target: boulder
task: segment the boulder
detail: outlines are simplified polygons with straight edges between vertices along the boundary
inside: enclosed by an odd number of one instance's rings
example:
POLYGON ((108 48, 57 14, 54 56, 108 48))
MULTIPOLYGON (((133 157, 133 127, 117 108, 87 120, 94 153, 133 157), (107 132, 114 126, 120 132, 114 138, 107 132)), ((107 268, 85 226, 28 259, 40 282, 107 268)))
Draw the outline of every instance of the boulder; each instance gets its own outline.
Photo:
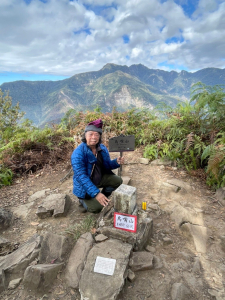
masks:
POLYGON ((104 242, 96 244, 90 251, 88 255, 84 270, 83 270, 79 286, 79 290, 81 295, 82 300, 86 299, 91 300, 106 300, 104 299, 111 300, 116 299, 122 288, 124 284, 125 275, 127 267, 132 246, 119 240, 110 239, 104 242), (94 273, 94 268, 97 256, 105 258, 115 259, 116 261, 115 267, 113 275, 107 275, 95 272, 94 273))
POLYGON ((51 233, 47 233, 44 237, 43 240, 39 254, 39 263, 42 264, 47 264, 52 262, 53 261, 58 263, 63 261, 64 260, 69 246, 68 240, 69 239, 64 236, 59 235, 51 233))
POLYGON ((62 269, 63 265, 63 263, 59 264, 40 264, 32 266, 27 267, 27 268, 24 274, 23 284, 25 289, 29 290, 29 294, 30 292, 37 293, 41 293, 43 294, 51 285, 55 279, 57 275, 58 272, 62 269))
POLYGON ((84 268, 84 266, 88 254, 93 245, 94 241, 92 237, 91 233, 85 233, 77 240, 76 244, 71 252, 66 268, 65 274, 65 278, 68 286, 75 289, 78 288, 81 275, 84 268))
POLYGON ((130 267, 132 271, 137 272, 135 271, 140 271, 153 269, 153 255, 149 252, 142 251, 140 252, 135 252, 133 253, 131 258, 129 262, 129 267, 130 267))
POLYGON ((38 217, 42 219, 45 218, 52 216, 55 217, 61 217, 66 216, 71 204, 71 200, 69 196, 65 194, 52 194, 48 196, 47 196, 43 202, 38 208, 36 213, 38 217))
POLYGON ((0 259, 0 286, 3 287, 7 287, 9 282, 12 280, 23 276, 25 270, 30 263, 37 257, 40 250, 41 242, 42 241, 41 237, 36 234, 34 236, 29 239, 26 243, 21 246, 15 251, 8 255, 7 255, 0 259))
POLYGON ((151 163, 152 166, 161 166, 162 165, 167 166, 171 166, 172 165, 172 161, 157 159, 155 161, 154 159, 151 163))

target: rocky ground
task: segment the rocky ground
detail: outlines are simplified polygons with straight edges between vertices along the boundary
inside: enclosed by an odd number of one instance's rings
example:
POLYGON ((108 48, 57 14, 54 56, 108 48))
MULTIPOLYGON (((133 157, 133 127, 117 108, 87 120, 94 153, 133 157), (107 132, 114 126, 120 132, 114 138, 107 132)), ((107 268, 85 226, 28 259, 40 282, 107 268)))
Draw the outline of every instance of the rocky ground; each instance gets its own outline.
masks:
MULTIPOLYGON (((137 299, 141 300, 178 299, 213 299, 220 300, 225 299, 224 283, 225 269, 224 237, 225 233, 225 207, 215 198, 215 194, 206 186, 202 180, 196 177, 191 177, 186 171, 163 165, 140 164, 138 159, 142 156, 141 150, 126 154, 126 163, 123 169, 123 174, 132 178, 129 184, 137 188, 137 204, 140 209, 142 201, 146 201, 149 212, 153 220, 153 236, 149 243, 148 249, 154 256, 154 268, 150 270, 135 272, 135 279, 131 282, 127 280, 122 291, 118 296, 119 300, 137 299), (179 180, 178 190, 175 179, 179 180)), ((5 187, 0 190, 1 206, 15 212, 20 206, 24 207, 24 216, 16 216, 13 225, 1 233, 1 237, 5 238, 13 242, 12 251, 22 244, 36 232, 42 234, 49 232, 65 235, 72 226, 90 215, 95 219, 99 216, 88 213, 80 213, 77 199, 72 193, 72 177, 60 182, 70 169, 70 160, 52 168, 47 168, 34 174, 30 174, 27 178, 17 178, 11 187, 5 187), (71 197, 72 203, 67 217, 39 219, 35 213, 39 204, 37 201, 34 206, 29 206, 28 199, 32 194, 43 189, 66 194, 71 197)), ((64 278, 64 271, 61 271, 49 292, 42 297, 29 295, 26 299, 40 300, 44 299, 55 300, 59 299, 70 300, 80 299, 79 291, 67 287, 64 278)), ((0 299, 9 300, 22 299, 21 292, 23 285, 21 284, 15 289, 2 292, 0 299)), ((7 250, 2 249, 2 256, 7 255, 7 250)), ((72 247, 73 241, 70 237, 70 242, 72 247)))

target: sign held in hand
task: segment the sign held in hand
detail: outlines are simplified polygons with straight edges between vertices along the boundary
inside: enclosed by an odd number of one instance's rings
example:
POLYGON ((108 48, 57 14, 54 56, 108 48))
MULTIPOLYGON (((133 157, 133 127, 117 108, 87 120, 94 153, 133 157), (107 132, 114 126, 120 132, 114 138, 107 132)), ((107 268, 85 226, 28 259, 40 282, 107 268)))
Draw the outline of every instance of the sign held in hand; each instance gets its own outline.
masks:
POLYGON ((109 140, 109 151, 112 152, 119 152, 130 151, 134 151, 135 149, 135 136, 133 135, 126 136, 124 135, 119 135, 121 136, 114 137, 110 139, 109 140))

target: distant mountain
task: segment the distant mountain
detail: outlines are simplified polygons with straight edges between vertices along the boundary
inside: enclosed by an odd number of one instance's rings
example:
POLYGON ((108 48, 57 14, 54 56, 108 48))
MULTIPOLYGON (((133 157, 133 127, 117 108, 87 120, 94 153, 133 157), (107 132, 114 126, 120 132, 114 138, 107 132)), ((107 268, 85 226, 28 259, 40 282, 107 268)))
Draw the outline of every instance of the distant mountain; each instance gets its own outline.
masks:
POLYGON ((104 112, 112 110, 115 105, 119 110, 123 110, 134 107, 143 107, 152 108, 161 102, 174 106, 180 101, 190 98, 190 89, 193 83, 200 81, 208 85, 225 84, 225 69, 209 68, 203 69, 193 73, 182 71, 180 73, 173 71, 168 72, 156 69, 149 69, 143 65, 131 65, 130 67, 112 64, 106 64, 101 70, 93 72, 81 73, 64 80, 56 81, 18 81, 7 83, 3 83, 0 87, 3 91, 9 91, 13 100, 13 104, 20 103, 21 110, 26 112, 26 117, 33 121, 37 125, 59 119, 65 114, 68 109, 73 108, 78 111, 92 109, 98 104, 104 112))

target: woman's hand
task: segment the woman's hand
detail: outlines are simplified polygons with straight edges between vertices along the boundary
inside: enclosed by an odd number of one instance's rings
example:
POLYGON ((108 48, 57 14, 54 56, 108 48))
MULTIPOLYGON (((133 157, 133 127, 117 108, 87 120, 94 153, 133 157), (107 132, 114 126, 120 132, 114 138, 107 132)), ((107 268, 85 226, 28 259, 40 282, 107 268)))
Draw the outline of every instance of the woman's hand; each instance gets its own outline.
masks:
POLYGON ((117 163, 120 164, 124 164, 124 157, 118 157, 117 159, 117 163))
POLYGON ((100 192, 101 193, 98 193, 96 197, 95 197, 98 202, 103 206, 106 206, 109 202, 110 201, 104 194, 100 192))

